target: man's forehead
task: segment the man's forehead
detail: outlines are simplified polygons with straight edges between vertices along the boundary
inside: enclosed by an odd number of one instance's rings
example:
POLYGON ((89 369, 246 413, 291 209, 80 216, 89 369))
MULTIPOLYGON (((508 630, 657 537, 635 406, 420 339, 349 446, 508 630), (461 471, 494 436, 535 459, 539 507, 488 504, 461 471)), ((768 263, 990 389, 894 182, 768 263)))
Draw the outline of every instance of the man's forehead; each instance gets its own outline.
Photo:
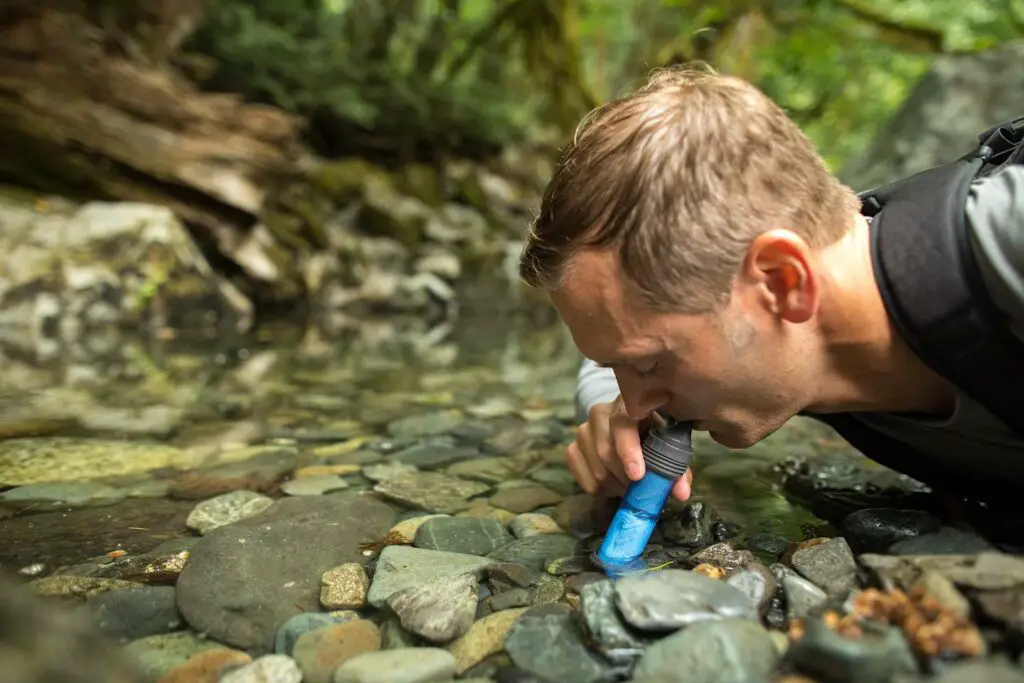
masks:
POLYGON ((588 358, 603 365, 620 365, 644 359, 659 352, 662 348, 659 338, 646 329, 650 322, 648 317, 631 310, 615 280, 598 271, 589 269, 586 264, 577 264, 560 289, 552 294, 552 300, 570 331, 578 348, 588 358))

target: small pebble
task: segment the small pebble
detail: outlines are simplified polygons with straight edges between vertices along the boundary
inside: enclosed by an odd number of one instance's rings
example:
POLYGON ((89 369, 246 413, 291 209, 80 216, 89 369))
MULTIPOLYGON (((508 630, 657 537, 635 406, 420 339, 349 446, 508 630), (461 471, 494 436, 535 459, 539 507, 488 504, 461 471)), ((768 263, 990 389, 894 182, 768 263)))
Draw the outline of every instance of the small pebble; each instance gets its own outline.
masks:
MULTIPOLYGON (((230 672, 220 679, 219 683, 304 683, 303 674, 296 662, 286 655, 271 654, 263 656, 249 664, 230 672)), ((326 679, 323 683, 330 683, 326 679)))
POLYGON ((517 538, 521 538, 543 534, 564 534, 564 532, 550 516, 536 513, 522 513, 513 518, 509 525, 511 531, 517 538))
POLYGON ((246 653, 229 649, 214 649, 195 655, 182 664, 172 669, 159 679, 158 683, 218 683, 227 672, 246 665, 252 662, 252 658, 246 653))
POLYGON ((357 563, 346 563, 325 572, 321 579, 321 590, 320 601, 322 606, 328 610, 351 609, 358 609, 366 605, 366 596, 369 586, 369 580, 363 567, 357 563))
POLYGON ((431 647, 399 648, 361 654, 345 662, 334 672, 332 683, 433 683, 454 677, 456 666, 455 659, 452 654, 443 649, 431 647))
POLYGON ((186 526, 204 535, 215 529, 256 515, 266 510, 274 504, 274 500, 267 496, 249 490, 239 490, 217 496, 201 502, 195 506, 186 520, 186 526))

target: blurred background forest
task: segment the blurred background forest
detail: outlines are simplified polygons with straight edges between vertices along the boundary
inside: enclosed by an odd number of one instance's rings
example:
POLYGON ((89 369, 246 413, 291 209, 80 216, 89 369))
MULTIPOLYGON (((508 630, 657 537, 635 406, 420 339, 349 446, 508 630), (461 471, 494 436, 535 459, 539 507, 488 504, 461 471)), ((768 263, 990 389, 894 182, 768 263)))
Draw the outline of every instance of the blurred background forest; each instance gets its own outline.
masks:
POLYGON ((478 155, 537 139, 560 140, 586 110, 640 82, 651 68, 692 59, 707 60, 722 70, 752 80, 775 99, 806 129, 835 168, 863 146, 893 113, 938 54, 979 52, 1024 34, 1024 4, 1018 0, 639 0, 291 0, 213 0, 203 26, 184 46, 216 59, 216 66, 202 81, 207 87, 238 92, 310 117, 309 140, 326 155, 349 152, 389 155, 404 153, 478 155))
MULTIPOLYGON (((642 83, 653 68, 698 59, 754 82, 785 108, 817 144, 830 166, 857 188, 963 153, 972 135, 1024 107, 1019 69, 1024 0, 268 0, 8 1, 0 12, 0 183, 80 201, 137 202, 170 209, 202 256, 149 267, 135 282, 125 279, 125 264, 138 264, 141 246, 91 247, 107 262, 128 306, 102 320, 132 324, 144 318, 171 325, 207 324, 189 310, 217 309, 216 319, 245 330, 260 313, 311 305, 332 310, 449 314, 453 293, 471 274, 502 272, 513 280, 516 251, 561 145, 589 109, 642 83)), ((16 309, 22 325, 46 327, 12 292, 38 292, 52 262, 34 256, 53 247, 40 241, 23 261, 42 265, 0 275, 0 314, 16 309)), ((109 207, 92 209, 109 221, 124 223, 109 207)), ((0 247, 18 253, 21 237, 0 247)), ((72 300, 61 311, 89 308, 72 300)))

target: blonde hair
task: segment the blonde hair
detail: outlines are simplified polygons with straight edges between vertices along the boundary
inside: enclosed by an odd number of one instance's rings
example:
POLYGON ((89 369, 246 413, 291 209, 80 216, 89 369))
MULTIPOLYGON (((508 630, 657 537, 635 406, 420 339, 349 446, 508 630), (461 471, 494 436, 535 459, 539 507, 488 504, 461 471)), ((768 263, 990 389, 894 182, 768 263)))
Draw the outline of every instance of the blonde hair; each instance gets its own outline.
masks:
POLYGON ((814 249, 833 243, 849 229, 860 200, 831 174, 809 139, 769 96, 742 79, 718 74, 712 67, 700 63, 656 70, 645 85, 630 95, 609 102, 586 115, 563 154, 546 189, 539 213, 530 228, 519 262, 520 277, 530 286, 551 290, 559 288, 577 250, 582 247, 617 247, 623 272, 650 308, 698 314, 713 311, 728 300, 733 278, 752 239, 768 229, 785 228, 796 232, 814 249))

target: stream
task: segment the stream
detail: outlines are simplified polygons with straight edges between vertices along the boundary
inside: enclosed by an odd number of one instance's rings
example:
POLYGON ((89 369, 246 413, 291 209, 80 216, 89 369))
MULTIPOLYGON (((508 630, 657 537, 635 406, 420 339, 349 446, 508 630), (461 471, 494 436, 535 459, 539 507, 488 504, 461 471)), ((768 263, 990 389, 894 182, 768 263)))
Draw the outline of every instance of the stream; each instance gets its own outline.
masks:
MULTIPOLYGON (((879 645, 864 635, 850 652, 838 653, 828 638, 849 625, 813 632, 812 617, 839 612, 850 591, 873 585, 903 586, 896 543, 920 542, 917 552, 928 556, 994 551, 982 538, 909 505, 928 497, 925 487, 865 460, 822 424, 799 418, 748 451, 730 451, 696 434, 694 495, 687 504, 670 502, 646 553, 650 572, 612 584, 588 561, 617 503, 582 495, 563 462, 576 422, 573 397, 579 355, 555 314, 543 307, 496 313, 478 305, 448 328, 391 318, 326 325, 269 324, 253 337, 230 340, 112 337, 69 348, 6 343, 0 361, 0 565, 18 583, 87 621, 142 671, 139 678, 115 680, 344 683, 348 681, 663 681, 665 672, 688 666, 690 681, 767 681, 777 671, 828 672, 837 657, 856 670, 932 674, 932 666, 912 664, 921 647, 913 630, 890 619, 899 644, 879 645), (893 558, 888 566, 864 564, 864 553, 893 558), (725 643, 713 656, 702 652, 713 642, 725 643)), ((969 645, 943 641, 946 658, 978 657, 1003 644, 1002 635, 987 645, 962 613, 953 631, 969 645)), ((928 569, 957 610, 960 590, 984 589, 970 572, 950 579, 942 562, 928 569)), ((1009 592, 982 604, 986 617, 1007 622, 1018 595, 1014 578, 1009 592)), ((1019 566, 999 570, 1017 578, 1019 566)))

